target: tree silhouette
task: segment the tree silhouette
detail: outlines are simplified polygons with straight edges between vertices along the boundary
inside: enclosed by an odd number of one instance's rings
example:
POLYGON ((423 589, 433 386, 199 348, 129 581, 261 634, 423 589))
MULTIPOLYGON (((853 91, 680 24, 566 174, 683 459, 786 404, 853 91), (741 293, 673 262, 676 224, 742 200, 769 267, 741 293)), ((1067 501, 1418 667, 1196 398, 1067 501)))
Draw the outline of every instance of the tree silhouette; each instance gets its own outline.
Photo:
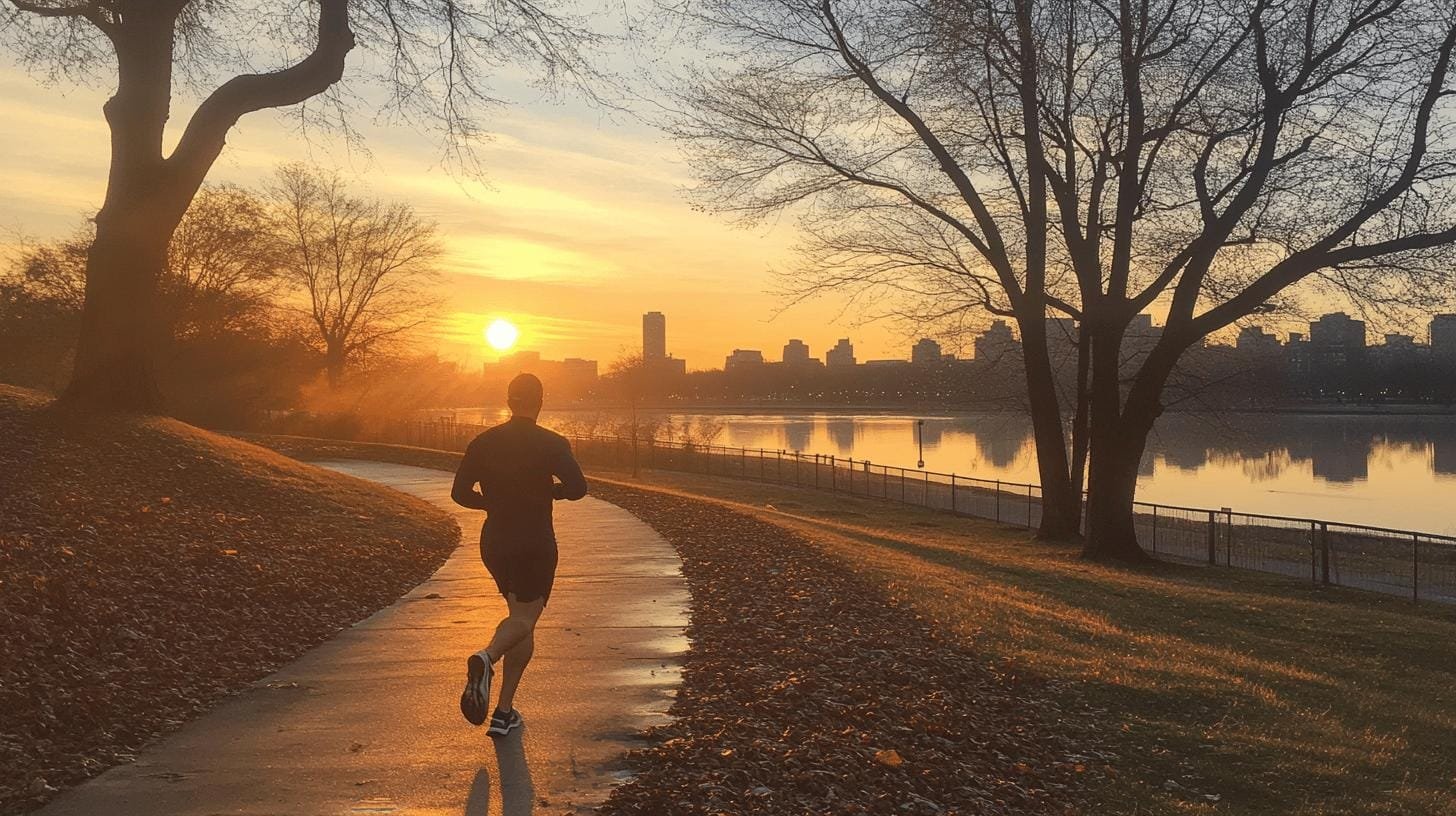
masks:
POLYGON ((1418 299, 1452 291, 1448 248, 1456 238, 1456 144, 1451 63, 1456 41, 1456 12, 1447 0, 1140 0, 709 0, 682 11, 720 49, 685 80, 674 130, 693 152, 705 205, 754 220, 797 207, 808 237, 799 293, 848 288, 861 297, 892 298, 928 321, 979 309, 1015 320, 1020 336, 1044 496, 1043 535, 1068 538, 1080 527, 1082 451, 1087 455, 1087 556, 1139 560, 1133 512, 1137 467, 1172 373, 1184 351, 1289 294, 1297 284, 1370 299, 1418 299), (1145 310, 1166 311, 1165 328, 1155 340, 1129 345, 1131 323, 1145 310), (1058 394, 1056 369, 1076 364, 1074 395, 1058 394))
POLYGON ((276 234, 282 250, 281 266, 287 279, 304 294, 307 320, 323 350, 329 386, 339 386, 347 362, 424 323, 433 301, 423 289, 434 278, 434 262, 439 253, 433 224, 420 220, 411 207, 350 195, 338 174, 313 170, 299 163, 281 167, 271 191, 276 213, 276 234))
POLYGON ((154 349, 162 329, 156 292, 171 236, 240 117, 259 110, 295 106, 302 124, 347 123, 351 96, 338 91, 348 53, 359 45, 369 53, 358 72, 381 89, 371 108, 441 129, 450 156, 467 160, 469 142, 480 131, 475 112, 494 100, 485 81, 491 70, 505 63, 532 62, 544 83, 585 72, 580 48, 591 38, 574 22, 538 0, 320 0, 301 4, 214 0, 10 0, 0 23, 0 41, 40 74, 85 82, 114 75, 116 91, 102 108, 110 131, 111 154, 106 196, 95 220, 95 238, 88 251, 85 304, 74 375, 64 399, 124 409, 155 410, 162 404, 152 370, 154 349), (164 149, 174 93, 179 85, 200 91, 201 100, 169 152, 164 149), (213 76, 231 76, 214 85, 213 76), (300 105, 318 97, 318 106, 300 105))

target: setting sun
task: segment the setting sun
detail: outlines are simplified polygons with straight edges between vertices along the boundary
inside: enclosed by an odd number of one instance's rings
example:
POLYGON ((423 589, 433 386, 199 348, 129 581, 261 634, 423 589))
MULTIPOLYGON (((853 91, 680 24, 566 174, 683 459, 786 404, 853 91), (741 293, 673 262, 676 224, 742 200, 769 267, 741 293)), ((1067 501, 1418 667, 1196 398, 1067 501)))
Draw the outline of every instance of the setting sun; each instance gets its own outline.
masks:
POLYGON ((485 339, 492 348, 498 351, 504 351, 511 348, 519 337, 519 330, 515 325, 504 319, 496 319, 488 325, 484 331, 485 339))

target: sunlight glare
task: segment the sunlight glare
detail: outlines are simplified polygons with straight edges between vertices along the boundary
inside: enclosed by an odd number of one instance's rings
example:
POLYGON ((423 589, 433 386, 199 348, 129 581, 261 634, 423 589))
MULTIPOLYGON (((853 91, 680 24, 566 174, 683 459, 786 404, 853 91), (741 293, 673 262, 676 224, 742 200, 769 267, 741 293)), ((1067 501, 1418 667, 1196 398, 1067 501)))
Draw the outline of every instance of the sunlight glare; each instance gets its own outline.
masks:
POLYGON ((519 331, 516 326, 507 320, 498 318, 489 324, 484 331, 485 338, 490 346, 497 351, 504 351, 511 348, 518 339, 519 331))

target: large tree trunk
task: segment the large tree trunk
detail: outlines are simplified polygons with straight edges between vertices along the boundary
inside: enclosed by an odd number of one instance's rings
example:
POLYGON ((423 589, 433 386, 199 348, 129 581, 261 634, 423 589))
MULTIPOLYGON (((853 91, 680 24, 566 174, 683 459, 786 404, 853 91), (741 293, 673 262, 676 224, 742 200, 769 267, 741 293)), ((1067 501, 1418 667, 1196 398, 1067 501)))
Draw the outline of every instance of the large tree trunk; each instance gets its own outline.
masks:
POLYGON ((161 324, 156 315, 157 284, 165 269, 167 244, 170 232, 161 227, 119 223, 104 210, 97 217, 96 237, 88 255, 86 293, 72 379, 63 396, 67 401, 110 409, 147 412, 159 411, 163 404, 153 366, 162 338, 161 324))
POLYGON ((1136 563, 1150 560, 1138 542, 1134 524, 1134 504, 1138 471, 1147 436, 1132 429, 1108 429, 1098 427, 1092 432, 1087 515, 1087 535, 1083 555, 1092 559, 1136 563))
POLYGON ((159 332, 156 316, 158 282, 165 269, 168 243, 190 199, 173 189, 172 176, 163 160, 162 141, 170 105, 173 37, 171 12, 139 8, 115 36, 118 76, 117 91, 102 108, 110 129, 111 156, 106 198, 96 218, 96 238, 88 256, 86 293, 74 372, 63 399, 102 408, 150 412, 161 409, 161 399, 153 368, 159 332))
POLYGON ((1050 363, 1044 317, 1038 308, 1036 316, 1018 320, 1023 340, 1024 363, 1042 493, 1042 514, 1036 537, 1045 540, 1070 540, 1077 536, 1080 528, 1081 502, 1080 492, 1073 489, 1068 466, 1065 433, 1054 379, 1050 363))
POLYGON ((1097 333, 1093 340, 1092 371, 1090 386, 1090 435, 1088 480, 1087 535, 1083 555, 1091 559, 1135 563, 1152 560, 1138 543, 1135 526, 1135 501, 1138 471, 1152 426, 1161 410, 1159 398, 1171 364, 1166 362, 1167 354, 1152 354, 1144 364, 1124 404, 1120 369, 1122 328, 1097 333))

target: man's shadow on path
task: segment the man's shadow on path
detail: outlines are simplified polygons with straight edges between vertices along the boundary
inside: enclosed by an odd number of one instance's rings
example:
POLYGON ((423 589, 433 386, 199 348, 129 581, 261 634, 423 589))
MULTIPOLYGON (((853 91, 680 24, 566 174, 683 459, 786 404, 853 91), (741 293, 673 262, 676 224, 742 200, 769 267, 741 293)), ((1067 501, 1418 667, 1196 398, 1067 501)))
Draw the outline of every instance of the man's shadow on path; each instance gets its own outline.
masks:
MULTIPOLYGON (((535 801, 534 786, 524 748, 524 728, 503 738, 491 740, 495 749, 500 779, 501 816, 531 816, 535 801)), ((480 768, 475 776, 465 805, 464 816, 490 816, 491 775, 488 769, 480 768)))

